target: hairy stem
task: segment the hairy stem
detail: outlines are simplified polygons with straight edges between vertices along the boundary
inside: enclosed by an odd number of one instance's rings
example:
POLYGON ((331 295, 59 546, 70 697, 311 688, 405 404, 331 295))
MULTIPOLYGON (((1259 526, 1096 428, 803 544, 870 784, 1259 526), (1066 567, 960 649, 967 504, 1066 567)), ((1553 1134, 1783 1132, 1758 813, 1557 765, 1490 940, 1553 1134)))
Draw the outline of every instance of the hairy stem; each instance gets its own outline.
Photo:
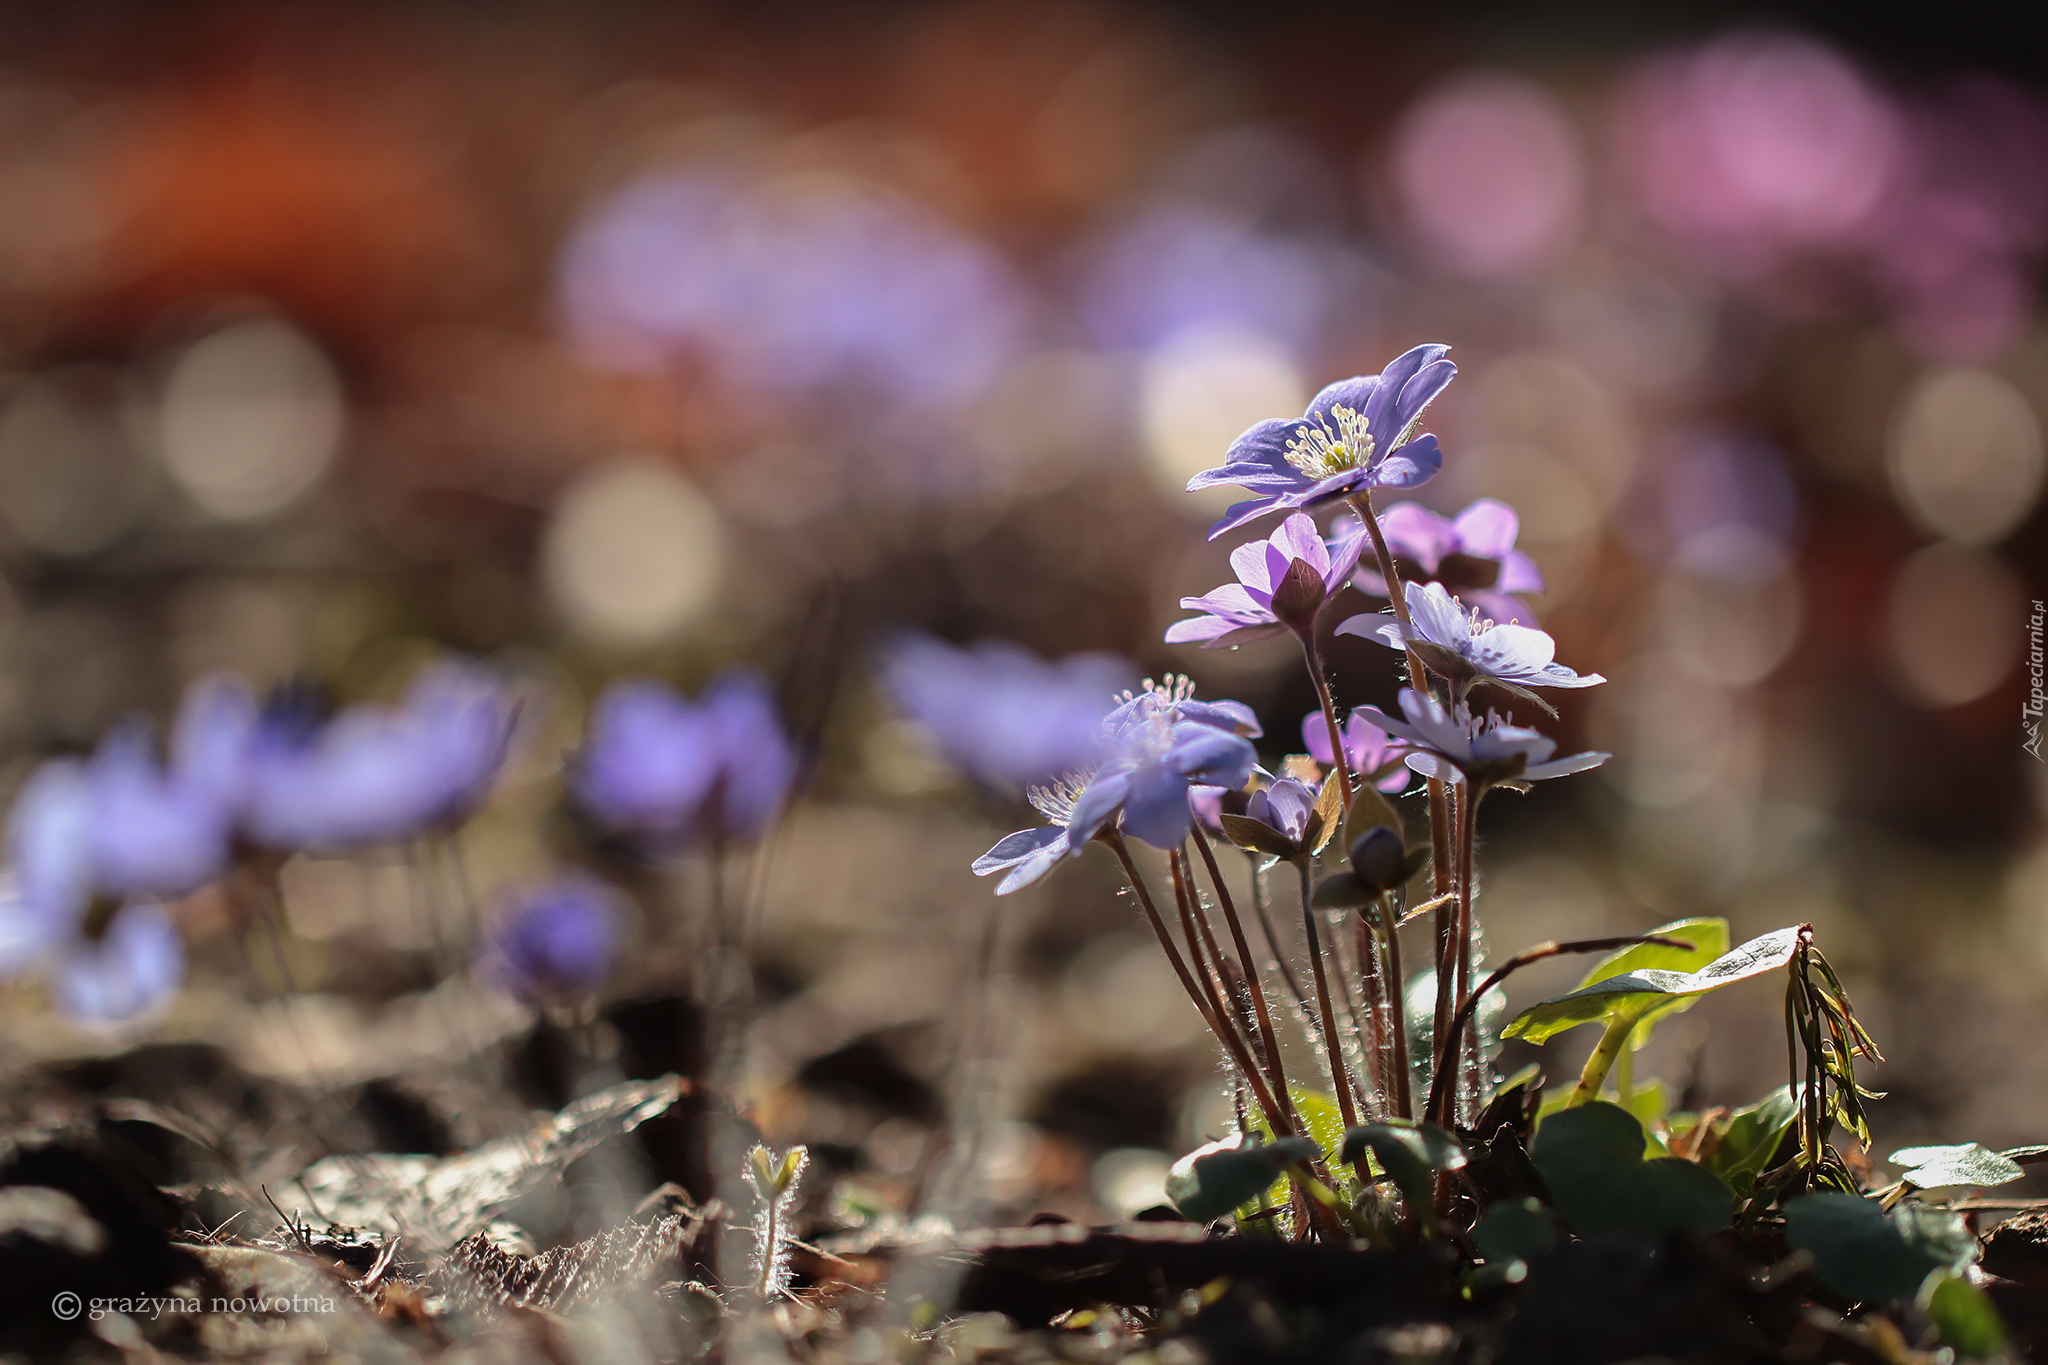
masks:
POLYGON ((1211 1031, 1230 1056, 1277 1135, 1291 1135, 1285 1113, 1278 1108, 1263 1078, 1251 1064, 1234 1029, 1213 1012, 1161 916, 1120 834, 1112 833, 1101 836, 1118 858, 1129 882, 1184 989, 1211 1031))
MULTIPOLYGON (((1476 782, 1465 786, 1460 804, 1457 882, 1458 889, 1456 995, 1461 1000, 1470 992, 1472 967, 1473 904, 1476 816, 1488 788, 1476 782)), ((1481 1087, 1478 1034, 1476 1012, 1451 1044, 1457 1050, 1455 1064, 1461 1073, 1464 1101, 1461 1110, 1471 1111, 1481 1087)), ((1471 1112, 1460 1112, 1463 1119, 1477 1117, 1471 1112)))
POLYGON ((1306 628, 1299 630, 1298 634, 1326 724, 1332 749, 1333 766, 1338 776, 1343 803, 1342 810, 1348 814, 1353 800, 1353 780, 1333 697, 1327 678, 1319 645, 1316 639, 1315 625, 1312 621, 1306 628))
POLYGON ((1296 862, 1300 884, 1302 913, 1322 1027, 1324 1045, 1342 1118, 1347 1129, 1358 1124, 1357 1110, 1334 1016, 1314 908, 1309 860, 1305 857, 1296 862))
POLYGON ((1393 911, 1390 897, 1383 894, 1375 905, 1385 942, 1392 999, 1392 1041, 1394 1084, 1390 1093, 1396 1117, 1406 1118, 1413 1117, 1413 1107, 1404 977, 1397 919, 1393 911))
POLYGON ((1267 892, 1266 869, 1261 863, 1257 854, 1251 856, 1252 874, 1253 906, 1276 967, 1295 1002, 1305 1013, 1312 1010, 1307 994, 1283 951, 1270 911, 1270 898, 1267 892))
POLYGON ((1246 983, 1253 1005, 1262 1046, 1269 1070, 1269 1080, 1277 1097, 1287 1097, 1291 1109, 1291 1100, 1268 1004, 1260 979, 1259 967, 1251 952, 1241 921, 1205 833, 1198 824, 1193 827, 1193 838, 1218 899, 1237 954, 1243 966, 1246 983))
MULTIPOLYGON (((1413 626, 1411 617, 1393 559, 1367 491, 1348 500, 1363 522, 1370 536, 1395 616, 1405 626, 1413 626)), ((1428 783, 1433 849, 1432 867, 1434 894, 1441 896, 1449 890, 1451 878, 1449 829, 1444 782, 1431 778, 1428 783)), ((1427 676, 1421 662, 1413 652, 1404 650, 1411 687, 1426 696, 1429 692, 1427 676)))

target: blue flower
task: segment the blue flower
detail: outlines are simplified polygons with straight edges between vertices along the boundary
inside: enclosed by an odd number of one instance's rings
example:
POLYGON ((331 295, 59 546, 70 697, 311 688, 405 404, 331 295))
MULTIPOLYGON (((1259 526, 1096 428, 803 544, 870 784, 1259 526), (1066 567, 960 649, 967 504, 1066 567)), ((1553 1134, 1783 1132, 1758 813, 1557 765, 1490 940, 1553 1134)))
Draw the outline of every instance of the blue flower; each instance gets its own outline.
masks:
POLYGON ((1429 668, 1452 683, 1460 697, 1476 683, 1487 683, 1539 702, 1527 689, 1531 687, 1580 688, 1604 682, 1601 674, 1582 675, 1554 661, 1555 642, 1546 632, 1522 625, 1501 625, 1469 613, 1441 584, 1404 584, 1404 594, 1413 624, 1405 624, 1384 614, 1365 614, 1348 618, 1335 632, 1375 639, 1393 648, 1412 650, 1429 668))
POLYGON ((1246 817, 1270 828, 1291 844, 1302 844, 1319 794, 1294 778, 1282 777, 1252 795, 1246 807, 1246 817))
POLYGON ((1415 347, 1392 362, 1381 374, 1339 381, 1318 392, 1300 419, 1267 419, 1246 430, 1228 449, 1224 464, 1193 476, 1187 490, 1238 484, 1257 496, 1232 506, 1208 533, 1211 539, 1272 511, 1314 507, 1380 487, 1413 488, 1427 481, 1441 467, 1441 452, 1435 435, 1416 433, 1424 408, 1456 375, 1456 365, 1444 358, 1450 348, 1434 344, 1415 347))
MULTIPOLYGON (((484 802, 509 754, 518 709, 504 680, 475 666, 453 662, 431 665, 419 674, 398 706, 358 704, 321 723, 299 696, 274 697, 250 723, 238 780, 243 828, 254 842, 279 849, 350 847, 401 840, 458 823, 484 802)), ((232 728, 233 701, 223 696, 215 723, 223 732, 232 728)))
MULTIPOLYGON (((1537 626, 1535 615, 1515 594, 1544 592, 1545 580, 1529 555, 1514 549, 1520 522, 1513 508, 1495 499, 1480 498, 1449 519, 1415 502, 1398 502, 1378 512, 1381 530, 1395 559, 1398 578, 1441 583, 1462 600, 1491 620, 1537 626)), ((1362 591, 1381 597, 1387 596, 1386 578, 1375 562, 1359 569, 1352 582, 1362 591)))
MULTIPOLYGON (((1402 747, 1392 742, 1385 731, 1354 711, 1341 731, 1344 750, 1351 770, 1370 779, 1371 775, 1399 758, 1402 747)), ((1313 710, 1304 715, 1301 730, 1307 754, 1325 768, 1333 767, 1334 759, 1327 722, 1321 710, 1313 710)), ((1392 772, 1374 783, 1382 791, 1399 792, 1408 785, 1407 770, 1397 764, 1392 772)))
POLYGON ((509 897, 497 922, 488 931, 480 960, 484 974, 516 996, 535 1001, 569 998, 585 994, 604 984, 617 955, 620 923, 616 895, 608 886, 586 875, 568 873, 528 887, 509 897))
POLYGON ((797 773, 796 754, 783 729, 767 679, 749 669, 735 669, 718 676, 695 703, 664 684, 648 679, 626 679, 609 687, 594 707, 585 744, 572 763, 570 782, 576 803, 602 829, 626 836, 650 854, 706 845, 752 841, 763 834, 787 800, 797 773))
POLYGON ((1256 754, 1244 733, 1259 734, 1255 717, 1241 702, 1196 702, 1187 678, 1173 676, 1163 686, 1147 681, 1144 690, 1128 696, 1103 724, 1105 761, 1090 774, 1076 775, 1030 792, 1032 803, 1052 824, 1008 835, 972 865, 977 876, 1008 872, 996 894, 1008 894, 1040 879, 1063 857, 1077 856, 1096 835, 1111 827, 1160 849, 1178 848, 1190 832, 1192 787, 1242 788, 1256 769, 1256 754))
POLYGON ((1409 687, 1398 694, 1403 717, 1398 720, 1373 707, 1359 707, 1357 713, 1416 747, 1405 758, 1409 767, 1427 777, 1454 783, 1469 781, 1487 785, 1504 782, 1545 780, 1591 769, 1605 762, 1612 754, 1591 751, 1552 760, 1556 742, 1532 729, 1509 725, 1493 714, 1477 719, 1464 704, 1448 711, 1436 699, 1409 687))
POLYGON ((1103 718, 1135 672, 1126 661, 1106 653, 1079 654, 1052 664, 1009 642, 988 641, 960 650, 926 636, 901 637, 888 651, 883 664, 884 685, 899 706, 930 734, 946 757, 983 784, 1012 791, 1097 762, 1103 718))
POLYGON ((92 773, 76 760, 55 760, 41 765, 22 786, 9 816, 7 842, 12 864, 12 882, 0 895, 0 975, 39 971, 46 977, 59 1010, 87 1021, 125 1020, 150 1011, 169 999, 183 977, 183 946, 163 906, 151 898, 122 898, 98 882, 92 773))
POLYGON ((1206 614, 1173 624, 1164 635, 1166 643, 1198 643, 1204 648, 1230 647, 1291 631, 1311 630, 1324 602, 1343 587, 1358 561, 1365 537, 1363 528, 1327 546, 1309 515, 1299 513, 1289 516, 1269 540, 1246 543, 1232 552, 1231 562, 1239 581, 1219 587, 1203 597, 1182 597, 1180 606, 1206 614))

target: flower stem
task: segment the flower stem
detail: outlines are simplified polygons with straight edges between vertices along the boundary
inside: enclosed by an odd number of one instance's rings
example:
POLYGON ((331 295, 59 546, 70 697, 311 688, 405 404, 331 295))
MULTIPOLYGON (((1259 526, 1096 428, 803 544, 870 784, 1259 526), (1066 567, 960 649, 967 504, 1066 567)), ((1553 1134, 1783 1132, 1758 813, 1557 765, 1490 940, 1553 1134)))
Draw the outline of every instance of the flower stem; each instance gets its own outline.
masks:
MULTIPOLYGON (((1390 550, 1367 491, 1349 498, 1349 503, 1361 518, 1370 536, 1395 616, 1405 626, 1413 625, 1390 550)), ((1448 819, 1444 783, 1432 777, 1428 783, 1433 849, 1432 865, 1434 894, 1441 896, 1450 889, 1451 879, 1448 819)), ((1428 679, 1420 661, 1412 651, 1404 650, 1411 686, 1426 696, 1429 692, 1428 679)))
POLYGON ((1251 878, 1254 909, 1275 964, 1284 982, 1297 1005, 1304 1013, 1312 1010, 1308 997, 1282 948, 1270 911, 1270 898, 1267 892, 1266 868, 1254 853, 1250 858, 1252 869, 1251 878))
POLYGON ((1334 1015, 1312 899, 1312 887, 1309 860, 1305 857, 1296 862, 1300 883, 1302 912, 1322 1026, 1324 1044, 1343 1121, 1347 1129, 1358 1124, 1358 1116, 1334 1015))
POLYGON ((1120 834, 1111 832, 1100 836, 1118 857, 1127 878, 1186 993, 1247 1083, 1277 1136, 1292 1136, 1285 1112, 1280 1110, 1262 1076, 1251 1064, 1234 1029, 1213 1012, 1161 916, 1120 834))
POLYGON ((1392 1000, 1392 1036, 1394 1083, 1390 1093, 1396 1117, 1408 1118, 1413 1116, 1412 1087, 1407 1031, 1405 988, 1397 920, 1389 896, 1383 894, 1376 903, 1380 927, 1384 935, 1392 1000))
POLYGON ((1272 1024, 1268 1003, 1261 984, 1259 967, 1252 954, 1238 914, 1206 835, 1197 823, 1192 830, 1195 845, 1201 856, 1221 908, 1236 951, 1244 969, 1244 975, 1256 1016, 1262 1047, 1270 1073, 1269 1079, 1277 1096, 1288 1096, 1291 1103, 1276 1034, 1272 1024))
POLYGON ((1336 714, 1333 696, 1328 684, 1319 644, 1316 639, 1315 626, 1312 622, 1298 633, 1328 731, 1332 749, 1333 764, 1339 780, 1344 812, 1348 815, 1353 800, 1353 780, 1340 726, 1336 714))
MULTIPOLYGON (((1276 1058, 1276 1049, 1268 1050, 1258 1027, 1258 1020, 1245 1009, 1250 992, 1245 987, 1245 974, 1221 951, 1200 901, 1185 846, 1167 854, 1183 930, 1197 975, 1208 992, 1214 1010, 1235 1029, 1245 1055, 1256 1065, 1270 1065, 1276 1058)), ((1291 1127, 1302 1128, 1283 1081, 1275 1085, 1269 1072, 1266 1076, 1269 1092, 1287 1113, 1291 1127)))
MULTIPOLYGON (((1477 782, 1468 784, 1461 799, 1459 828, 1456 998, 1462 1001, 1470 992, 1472 971, 1473 905, 1476 816, 1488 787, 1477 782)), ((1481 1089, 1477 1016, 1475 1010, 1454 1042, 1463 1085, 1459 1088, 1465 1097, 1460 1111, 1470 1111, 1481 1089)), ((1461 1120, 1468 1121, 1476 1117, 1476 1113, 1460 1112, 1461 1120)))

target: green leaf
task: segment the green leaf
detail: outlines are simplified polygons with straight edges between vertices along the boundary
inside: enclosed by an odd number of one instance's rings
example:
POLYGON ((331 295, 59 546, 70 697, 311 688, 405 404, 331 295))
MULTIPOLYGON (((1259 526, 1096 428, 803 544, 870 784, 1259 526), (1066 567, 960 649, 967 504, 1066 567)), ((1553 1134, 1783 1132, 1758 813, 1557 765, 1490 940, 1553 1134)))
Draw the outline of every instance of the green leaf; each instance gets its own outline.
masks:
POLYGON ((2017 1163, 1976 1143, 1910 1147, 1896 1151, 1887 1159, 1900 1168, 1903 1179, 1922 1189, 1958 1186, 1992 1187, 2022 1178, 2025 1172, 2017 1163))
POLYGON ((1386 826, 1406 840, 1403 820, 1397 808, 1368 781, 1359 784, 1354 791, 1352 803, 1343 823, 1343 848, 1348 849, 1364 833, 1376 826, 1386 826))
POLYGON ((1795 950, 1798 930, 1795 926, 1761 936, 1691 971, 1638 967, 1598 980, 1568 994, 1538 1003, 1518 1015, 1503 1031, 1502 1037, 1521 1037, 1538 1044, 1561 1032, 1585 1023, 1605 1023, 1621 1017, 1650 1018, 1689 1006, 1695 997, 1712 990, 1784 967, 1795 950))
POLYGON ((1621 1193, 1628 1206, 1626 1224, 1634 1230, 1660 1236, 1683 1234, 1702 1236, 1729 1226, 1735 1196, 1725 1181, 1694 1162, 1671 1156, 1644 1162, 1621 1182, 1621 1193))
POLYGON ((1340 1158, 1345 1165, 1356 1162, 1369 1150, 1381 1169, 1393 1179, 1412 1209, 1428 1208, 1433 1195, 1433 1173, 1458 1169, 1466 1164, 1467 1155, 1457 1139, 1441 1127, 1428 1123, 1412 1125, 1388 1122, 1352 1128, 1345 1133, 1340 1158))
POLYGON ((1798 1105, 1790 1086, 1781 1086, 1756 1104, 1737 1110, 1726 1120, 1727 1128, 1703 1164, 1727 1181, 1740 1194, 1746 1197, 1753 1189, 1759 1175, 1765 1170, 1783 1138, 1798 1116, 1798 1105))
POLYGON ((1259 1198, 1288 1163, 1303 1163, 1317 1159, 1315 1143, 1302 1137, 1244 1146, 1242 1137, 1234 1137, 1196 1149, 1175 1163, 1166 1181, 1166 1195, 1183 1216, 1194 1222, 1207 1223, 1259 1198))
POLYGON ((1224 813, 1220 818, 1223 832, 1239 847, 1291 861, 1301 854, 1300 847, 1277 830, 1259 821, 1243 815, 1224 813))
POLYGON ((1633 1231, 1659 1237, 1683 1233, 1699 1235, 1728 1226, 1734 1197, 1726 1182, 1696 1163, 1671 1156, 1645 1162, 1646 1135, 1637 1119, 1619 1106, 1597 1101, 1555 1113, 1541 1122, 1529 1152, 1562 1214, 1584 1232, 1633 1231))
POLYGON ((1785 1204, 1786 1240, 1792 1248, 1813 1253, 1816 1274, 1823 1284, 1853 1301, 1876 1304, 1913 1297, 1927 1277, 1943 1262, 1909 1241, 1876 1201, 1843 1192, 1823 1192, 1798 1197, 1785 1204))
POLYGON ((1953 1211, 1909 1199, 1895 1205, 1890 1214, 1891 1221, 1906 1243, 1952 1271, 1959 1272, 1977 1257, 1978 1245, 1963 1216, 1953 1211))
POLYGON ((2002 1319, 1988 1295, 1961 1277, 1951 1274, 1943 1277, 1935 1284, 1927 1299, 1927 1313, 1939 1330, 1941 1344, 1963 1359, 1985 1359, 2010 1353, 2011 1343, 2002 1319))
POLYGON ((1332 1095, 1295 1083, 1290 1083, 1288 1088, 1291 1101, 1308 1131, 1306 1135, 1314 1140, 1326 1158, 1335 1158, 1345 1141, 1345 1127, 1341 1110, 1332 1095))
POLYGON ((1511 1260, 1534 1261, 1551 1249, 1560 1234, 1555 1215, 1537 1199, 1500 1200, 1489 1206, 1474 1228, 1473 1237, 1485 1259, 1490 1262, 1511 1260))
POLYGON ((1612 1104, 1596 1101, 1551 1115, 1539 1125, 1530 1146, 1530 1157, 1544 1179, 1559 1210, 1579 1229, 1590 1232, 1615 1230, 1626 1225, 1627 1211, 1619 1199, 1620 1178, 1642 1162, 1645 1138, 1641 1124, 1626 1111, 1612 1104))

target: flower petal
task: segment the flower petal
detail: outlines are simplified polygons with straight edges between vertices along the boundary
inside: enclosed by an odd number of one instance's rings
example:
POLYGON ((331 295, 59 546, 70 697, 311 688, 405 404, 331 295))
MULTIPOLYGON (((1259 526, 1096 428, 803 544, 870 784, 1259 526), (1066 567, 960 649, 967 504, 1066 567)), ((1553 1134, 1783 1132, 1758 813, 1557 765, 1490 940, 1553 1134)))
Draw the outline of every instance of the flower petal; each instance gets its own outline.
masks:
MULTIPOLYGON (((1177 848, 1187 836, 1191 825, 1191 811, 1187 796, 1189 784, 1185 776, 1168 763, 1147 764, 1132 773, 1123 811, 1123 829, 1131 836, 1162 850, 1177 848)), ((1205 732, 1215 738, 1227 738, 1214 731, 1205 732)))
POLYGON ((1463 654, 1471 645, 1472 637, 1469 616, 1441 584, 1418 584, 1413 582, 1404 585, 1404 595, 1414 629, 1423 638, 1463 654))
POLYGON ((1250 738, 1263 737, 1263 730, 1253 709, 1245 703, 1233 700, 1202 701, 1190 698, 1176 704, 1174 710, 1178 720, 1209 726, 1226 732, 1250 738))
POLYGON ((1502 558, 1500 574, 1494 586, 1495 590, 1505 593, 1541 593, 1547 591, 1547 584, 1540 570, 1529 556, 1519 551, 1510 551, 1502 558))
POLYGON ((1409 768, 1425 777, 1452 783, 1460 783, 1465 780, 1463 771, 1449 759, 1432 751, 1424 751, 1407 753, 1404 761, 1409 768))
POLYGON ((1434 476, 1442 466, 1442 453, 1435 434, 1425 434, 1394 451, 1375 463, 1370 474, 1370 486, 1407 489, 1420 486, 1434 476))
POLYGON ((1006 836, 971 865, 976 876, 987 876, 1011 866, 1054 844, 1064 843, 1068 832, 1055 824, 1018 831, 1006 836))
POLYGON ((1074 855, 1106 825, 1113 819, 1128 793, 1130 780, 1128 769, 1106 769, 1095 776, 1075 804, 1068 828, 1069 857, 1074 855))
POLYGON ((1185 486, 1190 492, 1214 486, 1237 485, 1253 487, 1274 483, 1284 486, 1301 483, 1303 477, 1286 458, 1286 448, 1299 419, 1268 419, 1255 424, 1240 435, 1227 450, 1224 464, 1196 473, 1185 486))
POLYGON ((1175 725, 1172 744, 1161 765, 1188 780, 1237 789, 1246 784, 1257 761, 1256 753, 1251 744, 1239 736, 1196 723, 1184 721, 1175 725))
POLYGON ((1473 635, 1467 657, 1482 673, 1515 682, 1537 682, 1554 659, 1555 641, 1545 632, 1524 626, 1510 624, 1484 629, 1473 635))
POLYGON ((1613 754, 1597 751, 1588 751, 1547 762, 1530 765, 1522 775, 1527 780, 1543 780, 1588 770, 1599 766, 1611 758, 1613 754))
POLYGON ((1459 542, 1451 521, 1419 503, 1404 501, 1392 504, 1377 514, 1381 529, 1393 555, 1412 562, 1427 574, 1434 574, 1442 558, 1458 548, 1459 542))
POLYGON ((1519 526, 1518 515, 1512 507, 1498 499, 1480 498, 1461 511, 1452 522, 1462 552, 1475 557, 1501 560, 1514 548, 1519 526))
MULTIPOLYGON (((1311 400, 1303 416, 1323 423, 1333 429, 1337 426, 1331 410, 1340 405, 1362 413, 1367 412, 1382 390, 1383 380, 1381 375, 1367 375, 1336 381, 1322 389, 1311 400)), ((1378 430, 1374 427, 1373 433, 1377 438, 1378 430)))
POLYGON ((1224 534, 1279 508, 1284 505, 1277 496, 1264 496, 1233 504, 1211 528, 1206 537, 1211 542, 1224 534))

